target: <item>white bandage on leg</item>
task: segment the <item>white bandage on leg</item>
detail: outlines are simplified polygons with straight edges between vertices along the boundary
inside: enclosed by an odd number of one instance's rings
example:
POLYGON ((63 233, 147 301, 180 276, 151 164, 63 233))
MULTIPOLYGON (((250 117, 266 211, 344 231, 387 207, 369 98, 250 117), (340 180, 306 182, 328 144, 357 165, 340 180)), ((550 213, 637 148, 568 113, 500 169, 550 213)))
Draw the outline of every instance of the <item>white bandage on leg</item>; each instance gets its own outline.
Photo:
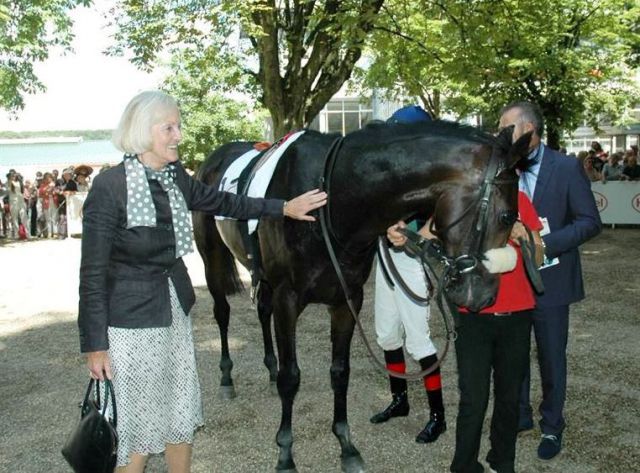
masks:
POLYGON ((506 245, 505 247, 488 250, 484 255, 485 258, 482 262, 483 264, 490 273, 502 273, 511 271, 515 268, 517 260, 517 251, 510 245, 506 245))

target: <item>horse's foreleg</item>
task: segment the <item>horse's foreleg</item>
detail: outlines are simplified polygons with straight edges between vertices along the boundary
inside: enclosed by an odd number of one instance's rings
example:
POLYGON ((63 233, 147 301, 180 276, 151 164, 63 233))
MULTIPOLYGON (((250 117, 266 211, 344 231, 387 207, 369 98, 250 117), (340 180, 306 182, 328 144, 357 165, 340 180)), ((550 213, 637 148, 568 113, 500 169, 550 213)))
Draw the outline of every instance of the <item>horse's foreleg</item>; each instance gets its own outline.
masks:
MULTIPOLYGON (((355 323, 346 304, 341 306, 330 308, 331 320, 332 362, 330 371, 332 388, 334 392, 334 417, 332 431, 339 441, 341 448, 341 456, 342 470, 349 473, 356 473, 364 471, 364 462, 359 452, 352 442, 347 417, 347 396, 350 372, 350 349, 355 323)), ((360 310, 362 295, 356 309, 360 310)))
POLYGON ((262 328, 264 351, 264 363, 269 372, 270 383, 275 387, 277 376, 277 361, 274 350, 271 326, 271 317, 273 310, 272 300, 273 296, 273 292, 270 286, 265 281, 261 281, 257 298, 257 307, 258 317, 262 328))
POLYGON ((281 399, 282 411, 281 422, 276 438, 277 443, 280 449, 276 471, 283 472, 296 472, 292 449, 293 440, 292 429, 292 417, 293 403, 300 384, 300 372, 297 362, 295 339, 297 317, 303 309, 299 305, 297 296, 293 291, 280 289, 275 292, 273 300, 274 310, 274 322, 278 350, 279 366, 277 381, 278 393, 281 399))

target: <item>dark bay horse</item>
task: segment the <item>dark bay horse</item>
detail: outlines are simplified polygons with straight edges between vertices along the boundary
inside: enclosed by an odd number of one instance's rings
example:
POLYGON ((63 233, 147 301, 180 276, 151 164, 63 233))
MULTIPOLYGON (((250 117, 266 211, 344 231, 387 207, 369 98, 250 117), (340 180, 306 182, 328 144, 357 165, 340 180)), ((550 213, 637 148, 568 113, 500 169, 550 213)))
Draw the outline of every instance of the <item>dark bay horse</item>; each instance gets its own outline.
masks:
MULTIPOLYGON (((333 232, 335 249, 352 300, 358 312, 362 306, 363 288, 372 267, 377 238, 398 220, 432 215, 437 233, 447 254, 453 258, 470 253, 474 243, 480 260, 484 251, 506 244, 517 207, 517 177, 513 167, 527 152, 529 136, 522 137, 514 145, 509 128, 495 138, 474 128, 446 122, 430 122, 407 125, 373 125, 345 136, 333 161, 329 178, 329 219, 333 232), (485 225, 480 244, 473 235, 480 211, 485 225), (487 190, 491 198, 484 200, 482 193, 487 190)), ((282 405, 281 422, 276 439, 280 449, 277 471, 296 471, 292 453, 292 408, 301 378, 296 355, 296 321, 309 302, 327 304, 331 320, 332 362, 330 371, 334 400, 333 432, 340 442, 343 471, 362 472, 364 463, 350 436, 347 418, 347 393, 350 370, 350 347, 355 323, 329 258, 318 223, 263 218, 257 229, 263 264, 257 303, 264 336, 265 362, 277 386, 282 405), (277 372, 270 331, 270 315, 273 313, 279 364, 277 372)), ((230 220, 216 221, 209 215, 194 212, 194 227, 197 246, 205 264, 207 283, 214 300, 214 315, 219 326, 222 344, 221 369, 221 388, 232 389, 231 368, 227 337, 230 307, 225 297, 240 288, 234 257, 247 267, 249 263, 237 222, 230 220)), ((317 186, 324 174, 329 149, 336 137, 309 130, 288 148, 278 164, 267 192, 268 197, 288 199, 317 186)), ((477 310, 493 302, 497 289, 497 275, 489 274, 482 264, 473 264, 449 281, 446 290, 452 303, 477 310)), ((196 176, 206 183, 218 185, 225 170, 238 157, 252 147, 250 142, 225 144, 209 156, 196 176)))

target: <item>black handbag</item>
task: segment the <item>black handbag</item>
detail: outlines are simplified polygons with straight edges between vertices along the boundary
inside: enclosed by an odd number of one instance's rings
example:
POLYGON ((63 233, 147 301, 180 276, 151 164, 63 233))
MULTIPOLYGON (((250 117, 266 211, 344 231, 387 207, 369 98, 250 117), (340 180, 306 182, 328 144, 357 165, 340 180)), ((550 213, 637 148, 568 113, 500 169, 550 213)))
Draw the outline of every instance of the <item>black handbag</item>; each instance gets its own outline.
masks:
POLYGON ((91 379, 88 386, 84 400, 82 404, 80 421, 62 449, 62 454, 73 469, 75 473, 112 473, 116 467, 118 439, 116 430, 117 418, 115 395, 111 381, 106 378, 104 382, 104 403, 101 411, 100 394, 100 381, 95 381, 95 396, 91 396, 95 380, 91 379), (106 416, 108 406, 110 406, 111 419, 106 416))

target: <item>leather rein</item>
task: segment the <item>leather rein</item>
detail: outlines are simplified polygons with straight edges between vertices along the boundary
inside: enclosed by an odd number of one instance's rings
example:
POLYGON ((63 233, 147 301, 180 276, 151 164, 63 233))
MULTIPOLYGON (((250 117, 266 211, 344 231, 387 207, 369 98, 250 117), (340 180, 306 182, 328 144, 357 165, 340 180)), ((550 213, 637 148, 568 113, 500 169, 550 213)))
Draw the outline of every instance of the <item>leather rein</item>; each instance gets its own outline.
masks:
MULTIPOLYGON (((326 205, 319 209, 319 217, 323 238, 337 277, 342 288, 348 308, 354 320, 364 344, 375 367, 387 375, 409 380, 420 379, 436 370, 445 358, 448 351, 452 331, 445 318, 448 334, 446 343, 442 354, 436 362, 427 369, 416 373, 401 373, 387 369, 385 364, 376 355, 367 337, 363 328, 341 268, 332 243, 332 239, 340 245, 339 241, 334 232, 330 222, 330 205, 331 199, 329 198, 326 205)), ((330 190, 331 178, 336 159, 344 139, 343 137, 338 137, 332 143, 325 157, 325 163, 323 173, 319 181, 319 189, 326 191, 330 197, 330 190)), ((437 293, 442 294, 441 287, 437 293)), ((442 299, 441 295, 438 300, 442 299)))
MULTIPOLYGON (((340 244, 334 233, 330 223, 330 198, 328 198, 326 206, 319 208, 319 216, 322 234, 328 252, 337 277, 344 293, 347 305, 356 325, 365 346, 375 367, 379 369, 387 375, 405 379, 419 379, 432 372, 440 366, 441 358, 434 365, 419 373, 409 374, 388 370, 385 365, 374 352, 362 326, 360 319, 338 260, 331 239, 340 244)), ((331 145, 325 159, 325 165, 323 174, 320 178, 319 183, 320 190, 325 190, 330 197, 330 188, 331 177, 336 158, 344 139, 343 137, 338 137, 331 145)), ((445 354, 448 346, 448 340, 445 349, 445 354)))
POLYGON ((378 249, 386 250, 386 265, 379 251, 379 262, 382 266, 383 273, 393 286, 388 270, 392 273, 394 278, 411 299, 420 303, 427 303, 433 296, 434 289, 432 281, 436 279, 438 287, 435 300, 443 318, 447 335, 445 345, 441 354, 433 365, 426 369, 415 373, 401 373, 387 369, 386 365, 376 356, 364 331, 332 244, 332 240, 342 247, 331 226, 330 211, 330 187, 332 174, 336 159, 345 137, 338 137, 332 143, 325 157, 324 168, 319 184, 320 189, 326 191, 329 196, 326 206, 319 208, 319 217, 323 238, 333 266, 345 296, 347 305, 374 365, 387 375, 408 380, 420 379, 438 369, 447 355, 451 340, 455 341, 457 335, 454 329, 453 314, 456 310, 445 296, 444 288, 448 279, 471 271, 476 268, 481 257, 480 252, 486 235, 489 204, 497 176, 501 171, 498 160, 492 155, 485 173, 478 199, 471 203, 455 221, 436 232, 433 228, 433 218, 431 224, 433 233, 441 235, 460 222, 473 208, 479 207, 474 221, 472 239, 468 253, 454 258, 447 256, 440 242, 436 240, 427 240, 417 233, 405 228, 401 230, 408 238, 405 248, 410 252, 420 257, 429 286, 429 293, 427 297, 420 296, 411 291, 391 261, 385 238, 381 236, 378 249), (442 275, 438 278, 429 258, 444 265, 442 275))

